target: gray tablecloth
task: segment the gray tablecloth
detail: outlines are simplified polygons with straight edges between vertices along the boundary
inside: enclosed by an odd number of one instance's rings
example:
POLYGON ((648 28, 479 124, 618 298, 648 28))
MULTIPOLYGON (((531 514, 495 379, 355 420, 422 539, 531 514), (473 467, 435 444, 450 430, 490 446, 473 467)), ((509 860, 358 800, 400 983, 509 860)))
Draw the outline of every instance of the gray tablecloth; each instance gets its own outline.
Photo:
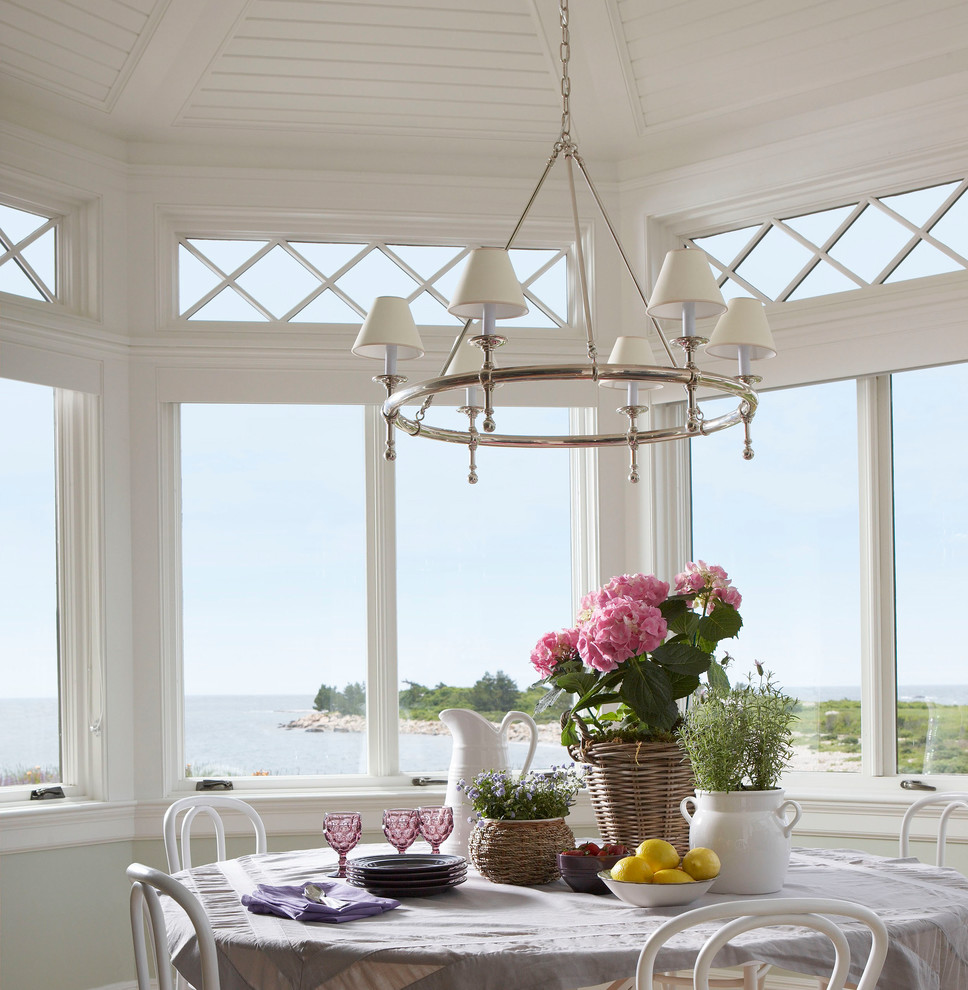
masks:
MULTIPOLYGON (((567 990, 631 977, 645 937, 666 918, 698 906, 736 896, 708 894, 687 907, 652 910, 629 907, 612 896, 576 895, 561 881, 535 888, 491 884, 470 871, 467 883, 437 896, 402 900, 401 907, 382 915, 343 925, 309 924, 247 912, 239 900, 258 883, 302 883, 324 875, 336 862, 330 849, 316 849, 244 857, 175 874, 201 898, 213 926, 219 952, 222 990, 446 990, 466 987, 487 990, 567 990)), ((881 858, 853 850, 795 849, 784 889, 773 896, 829 897, 857 901, 874 909, 888 925, 892 943, 878 990, 966 990, 968 986, 968 880, 956 871, 925 866, 916 861, 881 858)), ((825 937, 800 929, 775 929, 739 937, 721 956, 723 966, 758 959, 802 973, 828 975, 832 952, 825 937)), ((191 980, 199 975, 192 929, 179 909, 168 904, 169 938, 177 967, 191 980)), ((678 935, 658 959, 662 971, 691 967, 704 933, 678 935)), ((844 920, 853 955, 851 976, 855 983, 866 959, 867 929, 844 920)), ((389 850, 385 846, 360 847, 354 855, 389 850)))

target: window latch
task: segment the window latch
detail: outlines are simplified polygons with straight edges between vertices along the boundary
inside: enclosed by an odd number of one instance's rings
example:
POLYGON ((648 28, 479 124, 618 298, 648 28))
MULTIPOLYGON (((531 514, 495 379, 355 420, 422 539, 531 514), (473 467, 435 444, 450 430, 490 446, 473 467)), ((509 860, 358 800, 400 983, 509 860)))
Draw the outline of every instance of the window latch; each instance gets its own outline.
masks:
POLYGON ((902 779, 899 785, 904 789, 924 791, 936 791, 936 787, 919 780, 911 779, 902 779))
POLYGON ((197 782, 195 786, 196 791, 234 790, 233 781, 222 779, 204 779, 197 782))
POLYGON ((40 787, 35 789, 30 792, 30 800, 48 800, 52 799, 65 798, 65 794, 61 785, 52 785, 50 786, 40 787))
POLYGON ((412 778, 412 785, 417 787, 439 784, 446 784, 449 782, 444 778, 436 778, 428 776, 418 776, 412 778))

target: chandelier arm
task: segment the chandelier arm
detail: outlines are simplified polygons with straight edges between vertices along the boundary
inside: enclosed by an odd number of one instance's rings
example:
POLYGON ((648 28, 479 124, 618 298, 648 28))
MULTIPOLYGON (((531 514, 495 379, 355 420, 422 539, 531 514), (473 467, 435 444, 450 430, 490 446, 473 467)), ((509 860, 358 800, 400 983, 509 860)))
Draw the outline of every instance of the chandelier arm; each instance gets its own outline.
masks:
MULTIPOLYGON (((635 288, 642 302, 644 307, 648 308, 648 299, 630 263, 620 239, 614 227, 604 204, 589 174, 582 158, 576 151, 573 156, 579 167, 589 190, 596 204, 635 288)), ((649 315, 649 319, 673 367, 679 367, 669 343, 656 318, 649 315)))
POLYGON ((546 180, 559 155, 560 145, 556 144, 534 189, 505 245, 505 250, 509 250, 526 219, 546 180))
POLYGON ((458 333, 441 369, 439 374, 441 377, 445 375, 458 350, 460 345, 466 338, 467 332, 473 320, 469 318, 464 323, 463 327, 458 333))
POLYGON ((597 352, 595 344, 593 326, 591 317, 586 267, 582 242, 574 178, 573 153, 566 153, 567 170, 574 226, 575 242, 581 301, 585 326, 587 353, 594 366, 597 361, 597 352))

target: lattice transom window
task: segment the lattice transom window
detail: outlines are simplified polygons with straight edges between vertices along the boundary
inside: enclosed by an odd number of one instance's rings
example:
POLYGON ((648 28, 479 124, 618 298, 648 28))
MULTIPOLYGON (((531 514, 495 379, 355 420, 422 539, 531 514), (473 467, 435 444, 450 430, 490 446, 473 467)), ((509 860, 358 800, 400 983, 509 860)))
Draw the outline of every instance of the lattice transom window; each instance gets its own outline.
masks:
POLYGON ((851 204, 787 218, 770 217, 758 224, 707 236, 685 238, 685 243, 703 249, 709 257, 725 298, 751 295, 766 301, 794 300, 968 269, 968 179, 892 195, 863 198, 851 204))
POLYGON ((0 203, 0 291, 31 299, 54 303, 57 293, 56 240, 60 218, 33 213, 0 203))
MULTIPOLYGON (((192 321, 360 324, 377 295, 396 295, 407 299, 417 325, 456 326, 459 322, 446 309, 470 248, 452 246, 298 241, 280 238, 238 239, 180 237, 178 257, 178 311, 181 318, 192 321)), ((552 328, 567 325, 568 248, 511 249, 511 259, 529 302, 529 313, 520 319, 503 321, 501 325, 552 328)))

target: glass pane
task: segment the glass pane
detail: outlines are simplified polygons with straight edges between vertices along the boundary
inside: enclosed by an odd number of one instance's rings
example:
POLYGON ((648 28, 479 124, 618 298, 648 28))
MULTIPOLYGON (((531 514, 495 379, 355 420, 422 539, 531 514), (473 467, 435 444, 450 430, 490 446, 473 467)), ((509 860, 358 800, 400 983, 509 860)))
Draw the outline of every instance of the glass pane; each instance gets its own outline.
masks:
POLYGON ((889 197, 881 197, 880 201, 911 222, 919 227, 923 226, 927 221, 943 204, 947 198, 960 183, 954 182, 889 197))
POLYGON ((407 298, 417 290, 417 283, 381 251, 374 249, 336 282, 339 288, 343 291, 365 310, 370 310, 374 297, 387 295, 407 298))
POLYGON ((968 563, 968 497, 963 458, 957 455, 964 443, 960 420, 960 399, 968 385, 968 364, 901 373, 892 377, 894 472, 897 671, 897 737, 899 773, 968 773, 968 752, 965 741, 968 730, 968 677, 958 639, 948 624, 929 620, 938 611, 938 589, 951 589, 956 609, 960 584, 968 563))
POLYGON ((185 735, 186 776, 365 773, 365 718, 362 711, 366 677, 366 651, 363 429, 361 406, 193 405, 182 406, 182 473, 185 735))
POLYGON ((320 286, 319 280, 303 265, 290 255, 281 246, 276 245, 236 280, 237 284, 277 318, 281 318, 298 303, 320 286))
POLYGON ((435 298, 425 291, 420 293, 410 304, 411 313, 418 328, 422 326, 442 326, 453 327, 463 322, 447 312, 446 308, 435 298))
POLYGON ((228 286, 219 293, 208 303, 191 316, 190 320, 207 321, 246 322, 266 322, 268 318, 256 309, 232 287, 228 286))
POLYGON ((737 273, 771 299, 777 299, 782 291, 814 255, 808 249, 777 227, 772 227, 737 269, 737 273))
POLYGON ((945 214, 930 230, 931 235, 955 250, 963 257, 968 259, 968 194, 962 194, 945 214))
POLYGON ((424 279, 430 279, 461 254, 465 250, 461 247, 424 245, 387 245, 387 247, 424 279))
POLYGON ((331 290, 327 289, 308 304, 292 318, 292 322, 336 323, 342 324, 361 325, 366 316, 358 314, 353 309, 331 290))
POLYGON ((692 242, 707 253, 711 257, 716 259, 724 266, 729 267, 754 236, 761 228, 758 225, 699 238, 693 238, 692 242))
POLYGON ((188 242, 215 264, 225 275, 230 275, 252 257, 269 242, 265 240, 251 241, 245 240, 201 239, 191 238, 188 242))
POLYGON ((512 249, 508 252, 514 270, 519 281, 526 283, 536 271, 556 256, 559 252, 555 250, 539 249, 512 249))
POLYGON ((859 288, 858 284, 845 275, 826 261, 821 260, 803 280, 800 285, 787 297, 790 301, 851 290, 859 288))
MULTIPOLYGON (((447 707, 473 708, 498 722, 509 709, 531 712, 543 689, 527 690, 538 679, 528 658, 541 635, 572 624, 569 452, 562 450, 481 449, 478 453, 479 484, 467 483, 467 452, 464 446, 400 437, 396 465, 398 564, 398 645, 401 713, 400 764, 403 771, 445 773, 450 761, 451 738, 436 716, 447 707)), ((568 433, 568 409, 497 408, 498 431, 561 434, 568 433)), ((558 714, 549 714, 542 725, 535 767, 571 760, 559 744, 558 714)), ((466 418, 454 414, 445 420, 443 407, 433 422, 453 428, 466 428, 466 418)), ((521 766, 527 749, 523 741, 510 744, 511 760, 521 766)))
POLYGON ((43 295, 28 277, 19 265, 15 257, 12 257, 0 265, 0 291, 6 292, 23 297, 37 300, 46 301, 43 295))
POLYGON ((0 786, 60 781, 60 758, 56 570, 56 532, 53 389, 0 378, 0 786))
POLYGON ((48 222, 49 218, 0 204, 0 228, 11 247, 15 246, 31 234, 48 222))
POLYGON ((911 239, 912 233, 877 207, 869 205, 851 225, 841 238, 830 248, 829 255, 872 284, 876 278, 911 239))
POLYGON ((178 247, 178 274, 179 314, 183 314, 200 299, 222 281, 220 277, 182 245, 178 247))
POLYGON ((796 217, 784 219, 785 224, 820 248, 824 247, 834 233, 854 209, 856 204, 813 213, 796 217))
POLYGON ((567 322, 567 258, 563 257, 548 270, 528 285, 528 289, 531 294, 540 300, 558 316, 563 324, 567 322))
POLYGON ((55 230, 51 229, 40 237, 21 252, 24 259, 32 268, 36 274, 44 283, 51 295, 56 295, 55 237, 55 230))
POLYGON ((930 244, 921 240, 890 275, 885 280, 886 284, 920 277, 935 275, 953 271, 963 270, 964 266, 930 244))
POLYGON ((319 271, 324 275, 331 276, 364 250, 366 245, 358 244, 323 243, 303 242, 292 242, 291 245, 319 271))
MULTIPOLYGON (((860 771, 860 621, 856 386, 850 381, 764 393, 752 427, 755 458, 747 463, 741 456, 742 438, 733 429, 691 442, 693 503, 693 557, 723 566, 744 598, 740 610, 745 624, 738 639, 725 645, 734 659, 731 680, 744 680, 757 661, 774 673, 781 687, 800 700, 793 770, 860 771)), ((702 404, 707 417, 726 412, 730 399, 702 404)))

